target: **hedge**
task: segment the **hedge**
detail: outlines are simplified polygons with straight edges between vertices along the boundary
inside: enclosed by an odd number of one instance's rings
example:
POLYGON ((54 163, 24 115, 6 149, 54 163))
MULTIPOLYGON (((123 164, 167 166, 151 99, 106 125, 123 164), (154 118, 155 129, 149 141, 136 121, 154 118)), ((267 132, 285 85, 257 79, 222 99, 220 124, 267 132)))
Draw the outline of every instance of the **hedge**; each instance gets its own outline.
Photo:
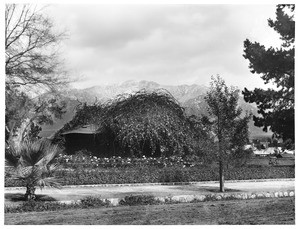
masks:
MULTIPOLYGON (((57 170, 55 176, 60 179, 62 185, 75 185, 98 184, 113 184, 136 183, 146 183, 169 182, 181 182, 204 181, 215 181, 219 179, 218 171, 218 167, 197 166, 191 167, 179 167, 177 166, 160 168, 156 166, 139 166, 141 167, 127 168, 86 169, 66 170, 57 170)), ((225 180, 242 180, 261 179, 294 178, 295 176, 295 170, 294 166, 283 166, 279 167, 265 166, 248 166, 244 167, 233 167, 225 171, 225 180)), ((23 186, 22 182, 5 177, 5 187, 16 187, 23 186)))

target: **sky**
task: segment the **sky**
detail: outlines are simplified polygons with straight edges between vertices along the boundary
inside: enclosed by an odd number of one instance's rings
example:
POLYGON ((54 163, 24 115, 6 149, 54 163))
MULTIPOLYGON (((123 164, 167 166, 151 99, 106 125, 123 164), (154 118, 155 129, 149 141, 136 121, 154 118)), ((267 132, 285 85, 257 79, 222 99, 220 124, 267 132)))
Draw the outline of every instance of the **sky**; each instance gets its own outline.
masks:
POLYGON ((208 86, 212 76, 220 75, 230 85, 251 89, 255 87, 266 87, 260 77, 251 73, 248 67, 249 63, 243 56, 243 43, 246 38, 259 42, 267 47, 273 46, 277 47, 281 44, 278 34, 268 26, 268 18, 275 19, 276 5, 243 5, 229 4, 223 5, 219 4, 213 5, 198 4, 134 5, 105 5, 71 4, 47 6, 45 12, 54 22, 56 30, 67 30, 68 37, 61 45, 61 56, 64 60, 64 64, 70 76, 77 80, 71 85, 77 88, 85 88, 99 85, 118 84, 128 80, 143 80, 154 81, 163 85, 197 84, 208 86))

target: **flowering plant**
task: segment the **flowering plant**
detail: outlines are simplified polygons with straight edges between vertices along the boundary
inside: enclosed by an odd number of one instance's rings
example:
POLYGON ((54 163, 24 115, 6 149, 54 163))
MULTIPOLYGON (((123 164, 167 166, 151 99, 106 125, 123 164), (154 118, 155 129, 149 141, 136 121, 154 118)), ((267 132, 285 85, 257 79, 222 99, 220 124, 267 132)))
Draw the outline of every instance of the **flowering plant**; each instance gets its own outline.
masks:
POLYGON ((138 157, 128 158, 130 157, 123 158, 119 156, 115 156, 108 158, 103 158, 91 155, 88 151, 80 151, 73 155, 68 155, 60 154, 57 159, 57 162, 65 168, 76 168, 80 167, 87 168, 95 168, 99 167, 103 168, 122 167, 150 166, 165 167, 175 166, 186 167, 192 167, 198 164, 201 164, 199 158, 184 158, 180 156, 162 157, 157 158, 153 157, 148 157, 144 156, 137 158, 138 157))

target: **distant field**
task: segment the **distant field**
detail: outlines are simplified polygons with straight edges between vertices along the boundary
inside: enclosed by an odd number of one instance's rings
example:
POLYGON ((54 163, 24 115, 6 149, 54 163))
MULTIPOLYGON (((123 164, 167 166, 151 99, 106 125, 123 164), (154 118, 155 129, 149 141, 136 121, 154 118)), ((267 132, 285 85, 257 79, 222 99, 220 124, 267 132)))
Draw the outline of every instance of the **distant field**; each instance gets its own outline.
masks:
POLYGON ((254 225, 266 224, 270 225, 279 224, 295 224, 295 198, 288 197, 286 198, 256 199, 248 200, 212 201, 201 203, 188 203, 161 205, 156 205, 121 207, 116 207, 89 209, 71 210, 67 210, 52 212, 12 213, 5 214, 5 225, 46 225, 114 225, 130 225, 134 224, 139 225, 143 224, 152 225, 211 225, 226 224, 243 225, 256 224, 254 225))

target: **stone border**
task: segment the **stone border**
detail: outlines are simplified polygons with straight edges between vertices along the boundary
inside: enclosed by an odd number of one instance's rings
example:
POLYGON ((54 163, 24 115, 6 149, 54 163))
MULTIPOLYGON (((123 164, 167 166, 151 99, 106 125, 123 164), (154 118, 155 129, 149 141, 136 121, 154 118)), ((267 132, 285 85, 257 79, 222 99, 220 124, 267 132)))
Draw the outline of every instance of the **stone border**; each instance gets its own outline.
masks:
MULTIPOLYGON (((171 186, 176 185, 181 185, 200 184, 206 184, 219 183, 219 181, 201 181, 199 182, 174 182, 154 183, 135 183, 115 184, 102 184, 82 185, 68 185, 61 187, 64 188, 72 188, 91 187, 112 187, 131 186, 150 186, 169 185, 171 186)), ((278 179, 269 179, 239 180, 225 180, 225 184, 228 183, 248 182, 256 182, 275 181, 295 181, 295 178, 280 178, 278 179)), ((5 190, 22 190, 27 189, 24 187, 5 187, 5 190)), ((49 189, 49 187, 45 187, 45 189, 49 189)))
MULTIPOLYGON (((155 197, 154 196, 155 200, 162 204, 169 203, 184 203, 201 202, 210 201, 233 200, 238 200, 255 199, 274 198, 278 198, 291 197, 295 196, 295 191, 293 190, 285 190, 287 191, 264 192, 260 192, 238 193, 225 193, 194 195, 181 195, 173 196, 155 197)), ((124 198, 109 198, 105 199, 100 199, 105 202, 109 201, 110 205, 113 206, 119 206, 120 201, 124 200, 124 198)), ((80 199, 75 201, 70 200, 68 201, 58 201, 61 203, 69 204, 76 203, 80 203, 80 199)))

